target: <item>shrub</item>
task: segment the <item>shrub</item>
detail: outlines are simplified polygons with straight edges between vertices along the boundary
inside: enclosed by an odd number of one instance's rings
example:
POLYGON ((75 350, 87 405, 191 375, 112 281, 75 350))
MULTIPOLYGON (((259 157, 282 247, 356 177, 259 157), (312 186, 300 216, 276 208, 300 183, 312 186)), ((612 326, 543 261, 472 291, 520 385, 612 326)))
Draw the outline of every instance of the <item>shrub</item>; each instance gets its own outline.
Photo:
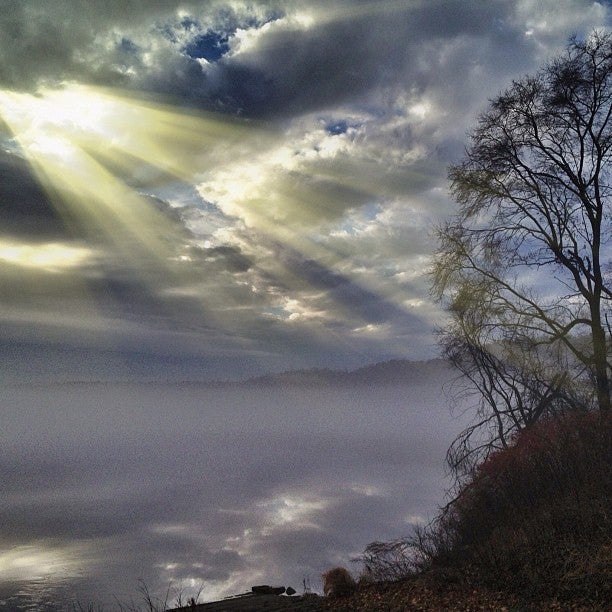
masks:
POLYGON ((416 549, 415 564, 422 568, 461 566, 485 586, 531 596, 584 597, 611 598, 612 571, 609 562, 612 540, 612 530, 610 525, 612 480, 612 441, 610 419, 599 414, 576 414, 553 420, 545 420, 519 433, 508 448, 491 454, 463 485, 457 497, 431 526, 407 541, 416 549))
POLYGON ((332 597, 341 597, 349 595, 355 591, 356 587, 356 583, 350 574, 345 568, 337 567, 322 574, 323 586, 324 595, 332 597))
POLYGON ((415 548, 405 539, 398 539, 390 542, 372 542, 366 548, 361 557, 352 560, 359 563, 363 566, 360 582, 368 583, 372 582, 395 581, 400 580, 415 572, 415 548))

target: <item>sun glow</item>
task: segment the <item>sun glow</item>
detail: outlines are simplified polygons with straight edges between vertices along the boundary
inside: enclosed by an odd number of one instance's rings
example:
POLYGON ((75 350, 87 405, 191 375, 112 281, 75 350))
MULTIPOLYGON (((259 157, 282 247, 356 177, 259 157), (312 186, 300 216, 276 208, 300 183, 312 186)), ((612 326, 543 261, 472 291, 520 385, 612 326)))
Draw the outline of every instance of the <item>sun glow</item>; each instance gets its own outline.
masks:
POLYGON ((50 576, 59 577, 78 576, 84 574, 84 568, 87 563, 86 557, 88 553, 87 547, 79 544, 68 547, 41 544, 19 546, 0 552, 0 572, 5 580, 35 580, 50 576))
POLYGON ((143 249, 171 267, 179 260, 169 247, 181 241, 172 224, 141 194, 172 178, 209 187, 200 191, 203 197, 216 201, 225 214, 253 221, 252 228, 265 235, 311 254, 312 245, 300 239, 296 229, 288 230, 287 224, 307 219, 309 207, 316 206, 318 193, 301 195, 297 191, 306 185, 280 184, 277 193, 260 193, 256 204, 252 198, 261 183, 260 167, 252 161, 271 158, 270 163, 277 161, 278 148, 274 133, 253 123, 135 98, 121 91, 71 84, 58 91, 43 90, 37 95, 0 91, 0 115, 60 214, 72 224, 93 233, 106 236, 125 256, 134 258, 135 252, 143 249))
POLYGON ((103 234, 124 256, 133 257, 144 250, 166 266, 176 259, 171 247, 180 242, 176 227, 141 193, 148 190, 147 181, 167 180, 169 176, 194 183, 196 174, 206 171, 214 157, 216 163, 226 155, 232 156, 254 132, 262 132, 241 122, 222 119, 211 115, 190 113, 185 110, 129 97, 121 92, 78 85, 69 85, 58 91, 43 90, 37 95, 0 91, 0 115, 58 211, 70 223, 98 237, 103 234))
POLYGON ((74 247, 59 243, 34 244, 20 243, 8 241, 0 241, 0 261, 23 267, 40 269, 49 272, 59 272, 82 264, 92 256, 92 250, 82 247, 74 247))
MULTIPOLYGON (((144 283, 156 284, 160 273, 173 280, 167 294, 177 294, 177 287, 201 287, 193 294, 209 312, 222 313, 215 305, 223 301, 222 295, 205 295, 204 284, 193 281, 194 262, 185 253, 188 233, 148 195, 176 181, 195 187, 204 202, 212 202, 231 224, 237 220, 261 239, 261 244, 281 244, 328 269, 341 271, 345 254, 317 239, 318 228, 342 215, 353 186, 340 174, 325 174, 319 165, 313 170, 285 143, 286 136, 253 122, 161 103, 114 89, 68 84, 58 90, 42 90, 36 95, 0 90, 0 119, 5 123, 19 152, 27 159, 35 175, 68 228, 85 241, 110 246, 113 257, 129 263, 144 283)), ((0 245, 0 262, 51 272, 66 271, 87 262, 93 253, 62 245, 0 245)), ((276 262, 264 270, 268 275, 282 274, 290 289, 303 287, 304 279, 288 267, 277 273, 276 262)), ((322 318, 323 312, 293 309, 284 320, 305 323, 322 318)), ((384 287, 373 286, 368 291, 384 294, 384 287)), ((217 324, 232 326, 236 320, 224 320, 217 324)))
POLYGON ((29 118, 31 129, 40 132, 59 128, 76 133, 77 131, 104 134, 104 127, 109 121, 112 107, 101 99, 92 95, 88 89, 82 86, 73 86, 67 89, 55 90, 48 90, 44 89, 36 96, 6 92, 0 92, 3 118, 10 124, 22 121, 25 116, 29 118))

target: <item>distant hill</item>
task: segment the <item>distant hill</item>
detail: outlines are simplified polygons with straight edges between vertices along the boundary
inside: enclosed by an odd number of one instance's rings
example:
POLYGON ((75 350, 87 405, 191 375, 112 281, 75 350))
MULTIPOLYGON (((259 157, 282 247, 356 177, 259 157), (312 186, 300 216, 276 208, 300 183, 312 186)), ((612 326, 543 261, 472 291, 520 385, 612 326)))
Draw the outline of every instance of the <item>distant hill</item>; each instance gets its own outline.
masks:
POLYGON ((245 379, 229 380, 200 380, 196 379, 172 380, 113 379, 105 380, 74 380, 34 381, 7 383, 11 387, 46 387, 50 385, 56 387, 105 386, 110 384, 131 385, 147 384, 157 385, 199 386, 205 388, 272 387, 368 386, 404 384, 416 384, 429 380, 447 380, 453 371, 448 362, 442 359, 435 359, 420 361, 414 361, 403 359, 396 359, 368 365, 354 370, 340 370, 328 368, 319 368, 292 370, 276 373, 271 373, 245 379))
POLYGON ((295 370, 265 375, 248 379, 238 384, 248 386, 315 386, 360 385, 369 386, 385 384, 415 384, 433 378, 447 377, 450 371, 450 366, 445 360, 435 359, 424 361, 415 361, 397 359, 365 366, 351 371, 315 368, 302 370, 295 370))

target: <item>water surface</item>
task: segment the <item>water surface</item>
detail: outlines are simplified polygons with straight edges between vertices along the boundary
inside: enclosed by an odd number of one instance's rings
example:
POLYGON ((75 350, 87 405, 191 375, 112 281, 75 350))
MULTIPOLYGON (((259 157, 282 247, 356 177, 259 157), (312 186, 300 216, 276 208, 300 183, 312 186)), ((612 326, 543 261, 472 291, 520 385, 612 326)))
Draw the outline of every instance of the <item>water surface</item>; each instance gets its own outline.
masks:
POLYGON ((160 595, 170 583, 187 596, 202 585, 205 600, 246 590, 258 582, 291 585, 300 592, 304 579, 317 591, 321 572, 337 564, 347 565, 370 541, 394 538, 410 532, 412 525, 430 519, 443 499, 445 450, 459 426, 449 415, 439 381, 408 385, 213 388, 196 384, 74 384, 6 387, 2 392, 0 440, 1 505, 0 510, 0 605, 5 609, 70 609, 73 601, 109 605, 138 599, 139 578, 160 595))

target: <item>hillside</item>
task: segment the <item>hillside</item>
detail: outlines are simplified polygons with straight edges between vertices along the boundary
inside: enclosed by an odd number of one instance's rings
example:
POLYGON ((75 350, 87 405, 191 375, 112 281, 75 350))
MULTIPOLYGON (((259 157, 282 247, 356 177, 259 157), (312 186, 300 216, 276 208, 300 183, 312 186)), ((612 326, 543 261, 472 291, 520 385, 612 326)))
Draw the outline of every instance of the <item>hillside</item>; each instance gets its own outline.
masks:
POLYGON ((364 610, 498 610, 511 608, 523 610, 608 610, 612 595, 612 434, 610 418, 590 413, 577 413, 539 423, 519 434, 508 448, 494 452, 463 484, 455 501, 442 512, 437 521, 414 537, 405 541, 408 547, 381 546, 364 561, 372 580, 406 567, 403 580, 367 585, 347 600, 328 601, 328 609, 349 612, 364 610))

